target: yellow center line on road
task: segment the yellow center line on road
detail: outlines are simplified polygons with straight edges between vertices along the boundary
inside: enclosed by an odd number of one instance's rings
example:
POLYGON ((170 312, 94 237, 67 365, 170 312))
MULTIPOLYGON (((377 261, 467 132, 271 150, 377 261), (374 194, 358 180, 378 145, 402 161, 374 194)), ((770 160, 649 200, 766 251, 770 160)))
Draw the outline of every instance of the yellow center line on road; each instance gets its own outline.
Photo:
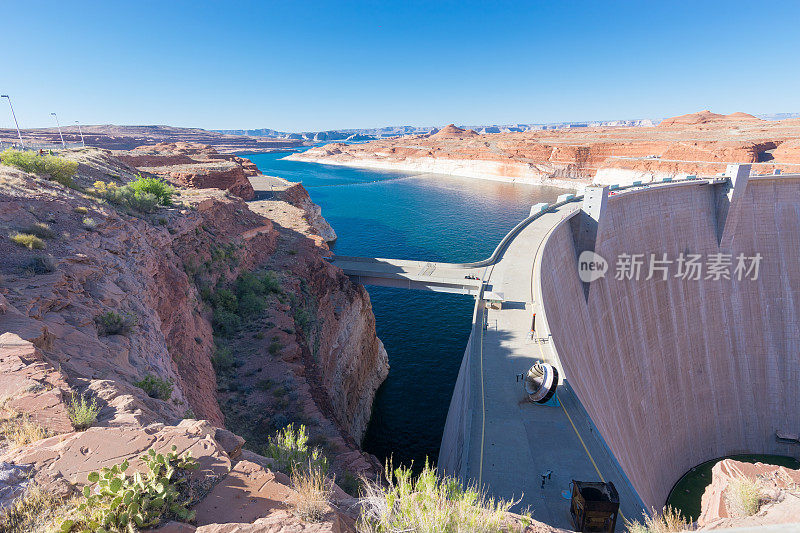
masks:
POLYGON ((481 442, 480 449, 480 455, 478 487, 482 490, 482 476, 484 449, 485 431, 485 421, 486 417, 485 408, 484 378, 483 363, 483 354, 484 322, 486 320, 485 309, 484 309, 481 317, 480 332, 480 368, 481 390, 482 414, 481 442))
MULTIPOLYGON (((588 448, 580 434, 576 426, 564 405, 564 403, 558 400, 558 396, 556 393, 556 398, 564 413, 567 417, 587 456, 590 460, 594 468, 603 483, 605 479, 601 472, 588 448)), ((541 343, 537 341, 542 358, 542 362, 546 360, 541 343)), ((619 514, 623 521, 628 521, 620 508, 619 514)))
MULTIPOLYGON (((567 417, 587 456, 590 460, 601 481, 605 483, 605 479, 601 472, 588 448, 571 417, 567 411, 563 403, 558 398, 558 394, 556 394, 556 399, 567 417)), ((534 295, 534 282, 536 266, 536 260, 538 259, 542 244, 546 241, 548 237, 555 229, 556 225, 549 229, 544 238, 540 241, 534 254, 534 259, 531 271, 531 299, 532 305, 535 300, 534 295)), ((539 348, 542 361, 545 362, 546 360, 542 346, 537 338, 535 341, 539 348)), ((540 301, 542 319, 539 324, 544 324, 544 308, 540 301)), ((620 508, 619 514, 623 519, 623 521, 627 521, 620 508)), ((555 349, 551 345, 551 350, 555 349)))

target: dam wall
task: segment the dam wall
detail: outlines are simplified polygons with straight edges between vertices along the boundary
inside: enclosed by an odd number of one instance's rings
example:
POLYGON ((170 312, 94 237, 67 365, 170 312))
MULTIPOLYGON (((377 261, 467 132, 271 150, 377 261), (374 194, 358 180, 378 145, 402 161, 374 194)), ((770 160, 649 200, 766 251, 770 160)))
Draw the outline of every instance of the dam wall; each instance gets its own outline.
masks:
POLYGON ((776 441, 776 432, 800 433, 800 179, 798 175, 754 177, 740 180, 734 191, 705 180, 636 190, 610 196, 598 224, 592 250, 608 261, 606 276, 586 284, 579 279, 574 219, 561 222, 550 235, 541 253, 541 294, 547 323, 565 376, 646 506, 661 509, 674 483, 689 469, 707 460, 738 453, 769 453, 798 456, 800 446, 776 441), (682 254, 702 254, 702 279, 682 279, 674 262, 664 280, 660 271, 647 280, 651 253, 675 260, 682 254), (639 279, 616 279, 616 263, 621 254, 644 254, 645 259, 639 279), (707 279, 706 260, 715 253, 732 254, 731 279, 707 279), (737 280, 734 271, 738 255, 762 257, 757 278, 737 280))
POLYGON ((467 466, 470 449, 470 445, 474 404, 475 398, 473 392, 473 388, 480 385, 477 367, 474 363, 472 355, 475 350, 480 350, 480 330, 483 324, 484 303, 480 296, 476 300, 473 312, 472 323, 472 329, 459 370, 458 376, 453 392, 443 433, 442 442, 437 461, 437 467, 440 473, 449 475, 460 479, 462 483, 468 484, 469 480, 467 466))

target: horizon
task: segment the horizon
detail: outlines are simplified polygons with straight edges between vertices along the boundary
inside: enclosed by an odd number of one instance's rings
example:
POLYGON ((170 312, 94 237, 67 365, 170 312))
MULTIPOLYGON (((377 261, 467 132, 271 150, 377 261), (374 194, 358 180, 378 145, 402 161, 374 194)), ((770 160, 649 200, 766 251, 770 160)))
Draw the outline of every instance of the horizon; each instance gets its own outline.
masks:
MULTIPOLYGON (((82 128, 109 126, 126 127, 165 127, 191 129, 200 129, 212 132, 239 131, 245 132, 269 129, 282 133, 314 133, 328 131, 369 130, 373 129, 406 127, 427 128, 440 128, 451 125, 461 128, 496 126, 533 125, 552 125, 576 123, 653 120, 656 126, 659 121, 680 116, 700 113, 706 111, 717 113, 713 110, 703 109, 703 110, 680 114, 669 117, 658 117, 614 118, 549 122, 545 123, 532 123, 518 122, 474 124, 469 124, 453 122, 437 124, 416 125, 412 124, 385 124, 380 126, 335 128, 324 130, 277 130, 268 126, 253 128, 203 128, 195 126, 185 126, 178 124, 157 123, 149 124, 133 124, 101 123, 81 124, 82 128)), ((775 121, 800 117, 800 112, 774 112, 752 115, 767 121, 775 121), (770 117, 780 115, 790 115, 778 119, 761 117, 770 117)), ((20 126, 20 131, 33 130, 57 130, 57 126, 26 127, 20 126)), ((61 124, 62 130, 76 126, 72 124, 61 124)), ((0 127, 0 130, 15 130, 12 122, 12 127, 0 127)), ((724 115, 729 113, 719 113, 724 115)))
MULTIPOLYGON (((770 20, 770 55, 751 45, 759 30, 753 23, 764 13, 758 6, 742 2, 680 3, 645 7, 629 2, 544 5, 484 4, 474 2, 378 6, 368 3, 335 5, 319 2, 295 4, 241 2, 224 7, 178 1, 165 5, 146 2, 137 8, 84 1, 77 7, 44 1, 6 7, 5 28, 9 44, 24 43, 24 54, 9 53, 0 92, 11 96, 21 129, 56 127, 50 112, 57 112, 61 125, 166 125, 213 130, 270 129, 293 132, 409 126, 534 124, 663 118, 709 109, 722 115, 740 111, 757 115, 795 112, 800 83, 796 54, 800 41, 792 25, 800 15, 800 3, 778 3, 771 11, 782 14, 770 20), (776 71, 781 75, 775 82, 764 79, 776 71), (32 26, 39 29, 34 40, 29 37, 32 26), (758 65, 757 69, 743 70, 741 65, 758 65)), ((0 128, 15 128, 10 112, 4 101, 0 107, 0 128)))

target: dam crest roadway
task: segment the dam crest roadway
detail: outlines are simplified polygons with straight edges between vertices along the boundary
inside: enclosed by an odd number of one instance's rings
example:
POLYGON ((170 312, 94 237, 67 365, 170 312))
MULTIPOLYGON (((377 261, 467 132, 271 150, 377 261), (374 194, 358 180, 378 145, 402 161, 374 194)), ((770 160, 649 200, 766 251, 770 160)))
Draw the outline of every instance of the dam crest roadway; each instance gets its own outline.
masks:
MULTIPOLYGON (((519 510, 529 507, 536 519, 557 527, 572 529, 569 506, 571 480, 613 482, 619 494, 620 514, 616 529, 623 530, 623 518, 636 521, 649 507, 661 508, 671 486, 688 468, 682 470, 663 488, 654 489, 641 482, 641 473, 631 468, 632 461, 616 434, 608 431, 610 423, 603 419, 606 431, 601 432, 589 413, 599 413, 595 400, 586 390, 584 376, 577 380, 582 387, 573 388, 575 363, 564 365, 557 348, 566 344, 558 334, 554 339, 545 311, 550 310, 553 288, 549 280, 547 306, 543 300, 542 260, 547 243, 555 231, 572 233, 575 258, 561 257, 577 273, 577 256, 581 249, 593 249, 607 206, 622 198, 647 191, 703 188, 705 196, 723 199, 720 219, 725 226, 735 227, 736 215, 735 203, 748 183, 750 165, 730 166, 726 176, 699 180, 693 175, 685 179, 633 184, 625 186, 587 187, 583 196, 562 195, 554 205, 536 204, 529 215, 505 236, 489 258, 472 263, 453 263, 336 256, 330 260, 355 281, 365 284, 467 294, 476 296, 470 335, 450 404, 437 464, 440 470, 465 482, 478 484, 494 497, 520 499, 519 510), (516 376, 540 361, 554 366, 563 378, 555 398, 543 406, 530 402, 516 376)), ((750 177, 749 182, 782 180, 798 183, 800 175, 750 177)), ((587 301, 596 281, 585 286, 587 301)), ((605 409, 627 409, 627 405, 610 406, 605 409)), ((731 236, 721 230, 722 242, 731 236)))

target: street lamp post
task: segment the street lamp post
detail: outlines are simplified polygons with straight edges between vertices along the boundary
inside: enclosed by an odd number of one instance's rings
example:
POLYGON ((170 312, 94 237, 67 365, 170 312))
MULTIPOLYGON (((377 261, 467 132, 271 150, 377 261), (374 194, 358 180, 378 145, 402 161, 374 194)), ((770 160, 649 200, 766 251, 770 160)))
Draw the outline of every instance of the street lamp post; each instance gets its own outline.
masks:
POLYGON ((21 147, 24 148, 24 144, 22 138, 20 129, 13 109, 13 105, 11 103, 10 96, 8 95, 0 95, 0 98, 7 98, 12 112, 12 115, 14 119, 20 142, 21 147))
POLYGON ((56 113, 52 112, 51 115, 55 117, 57 124, 57 125, 63 148, 66 149, 66 146, 64 140, 63 135, 61 131, 60 124, 56 113))
POLYGON ((79 121, 76 120, 75 123, 77 124, 79 131, 81 139, 82 144, 85 148, 85 143, 81 128, 79 121))

